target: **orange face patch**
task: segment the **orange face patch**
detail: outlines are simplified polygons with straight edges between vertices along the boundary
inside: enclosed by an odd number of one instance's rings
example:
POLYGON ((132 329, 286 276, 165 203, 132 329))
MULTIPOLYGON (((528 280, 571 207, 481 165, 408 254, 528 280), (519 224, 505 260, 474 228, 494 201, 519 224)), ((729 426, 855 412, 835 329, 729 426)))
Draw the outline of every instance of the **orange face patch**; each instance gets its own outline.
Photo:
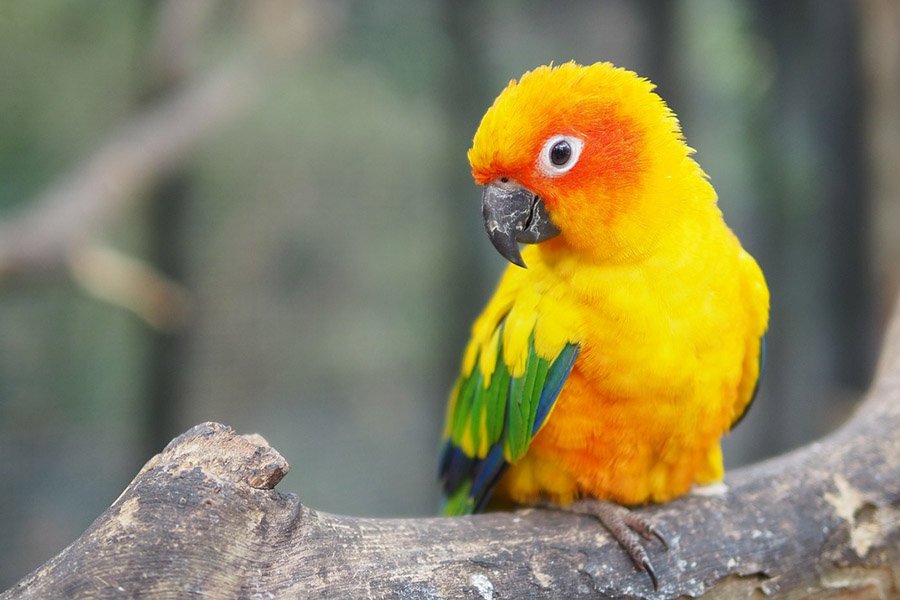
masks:
POLYGON ((469 155, 474 180, 481 185, 502 177, 510 178, 542 195, 551 205, 566 197, 583 196, 590 189, 592 196, 615 197, 625 188, 633 188, 641 176, 644 138, 640 115, 629 114, 635 96, 652 96, 652 85, 630 72, 602 63, 584 67, 567 63, 556 67, 541 67, 524 75, 518 83, 514 81, 499 95, 483 119, 475 136, 469 155), (584 147, 578 162, 569 172, 559 176, 548 176, 538 168, 541 152, 547 140, 556 135, 570 135, 583 140, 584 147))
POLYGON ((601 202, 623 202, 639 183, 643 167, 642 157, 644 136, 639 126, 631 119, 619 116, 608 110, 597 113, 597 118, 585 123, 576 136, 583 136, 585 144, 577 163, 568 173, 555 177, 545 175, 535 168, 541 147, 536 150, 531 172, 519 179, 522 183, 544 197, 551 210, 560 200, 568 198, 601 202))
POLYGON ((671 193, 673 175, 683 169, 690 150, 682 141, 678 121, 654 90, 654 85, 634 73, 603 62, 587 66, 567 63, 554 67, 540 67, 511 82, 494 101, 479 126, 468 154, 475 182, 482 185, 506 177, 542 196, 551 219, 561 232, 556 242, 542 245, 548 250, 563 243, 599 257, 635 253, 633 236, 638 232, 646 239, 656 239, 668 225, 667 216, 678 210, 679 199, 671 193), (556 172, 540 156, 550 148, 547 143, 559 135, 577 139, 581 154, 570 169, 556 172))

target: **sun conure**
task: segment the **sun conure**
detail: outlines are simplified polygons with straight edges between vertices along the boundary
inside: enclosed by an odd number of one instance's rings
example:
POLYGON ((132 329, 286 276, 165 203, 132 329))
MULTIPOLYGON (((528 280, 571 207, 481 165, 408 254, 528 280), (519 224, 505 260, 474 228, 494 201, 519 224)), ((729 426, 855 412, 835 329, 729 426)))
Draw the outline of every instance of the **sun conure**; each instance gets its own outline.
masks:
POLYGON ((760 268, 723 221, 714 190, 683 139, 678 121, 647 79, 605 62, 584 66, 572 63, 538 68, 509 83, 484 115, 468 154, 475 183, 483 186, 482 207, 485 228, 495 248, 510 262, 492 298, 474 323, 458 380, 449 399, 440 468, 446 515, 459 515, 481 510, 490 502, 525 504, 549 503, 596 515, 641 567, 657 579, 635 532, 649 538, 658 533, 648 521, 620 506, 666 501, 724 477, 720 440, 742 417, 755 394, 761 368, 770 297, 760 268))

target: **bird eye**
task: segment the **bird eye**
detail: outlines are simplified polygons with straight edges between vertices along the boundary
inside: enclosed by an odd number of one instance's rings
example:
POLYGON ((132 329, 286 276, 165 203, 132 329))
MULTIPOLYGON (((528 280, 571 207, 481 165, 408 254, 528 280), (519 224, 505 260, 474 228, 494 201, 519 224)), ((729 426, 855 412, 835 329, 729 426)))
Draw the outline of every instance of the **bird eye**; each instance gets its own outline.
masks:
POLYGON ((583 147, 583 141, 571 136, 557 135, 552 137, 544 144, 538 161, 540 169, 544 174, 552 177, 562 175, 574 167, 577 162, 583 147))
POLYGON ((565 140, 558 141, 551 148, 549 154, 550 162, 556 166, 563 166, 568 162, 571 157, 572 151, 571 145, 565 140))

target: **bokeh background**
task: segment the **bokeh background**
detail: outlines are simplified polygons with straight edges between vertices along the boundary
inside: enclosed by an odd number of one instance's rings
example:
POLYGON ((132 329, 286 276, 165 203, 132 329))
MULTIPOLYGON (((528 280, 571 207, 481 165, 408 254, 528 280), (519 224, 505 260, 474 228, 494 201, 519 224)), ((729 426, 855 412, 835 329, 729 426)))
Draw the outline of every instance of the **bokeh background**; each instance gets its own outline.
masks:
POLYGON ((835 428, 847 415, 871 378, 880 335, 900 278, 900 5, 889 0, 836 1, 714 0, 567 2, 378 1, 33 0, 0 5, 0 589, 6 588, 72 541, 111 503, 145 461, 174 436, 200 421, 215 420, 265 436, 292 464, 280 487, 318 509, 361 515, 427 515, 437 506, 434 466, 445 401, 469 327, 504 265, 481 231, 478 190, 469 178, 465 152, 482 113, 509 79, 545 62, 609 60, 648 75, 681 118, 686 136, 719 193, 726 218, 765 270, 773 293, 769 358, 761 395, 741 427, 725 441, 731 467, 785 451, 835 428))

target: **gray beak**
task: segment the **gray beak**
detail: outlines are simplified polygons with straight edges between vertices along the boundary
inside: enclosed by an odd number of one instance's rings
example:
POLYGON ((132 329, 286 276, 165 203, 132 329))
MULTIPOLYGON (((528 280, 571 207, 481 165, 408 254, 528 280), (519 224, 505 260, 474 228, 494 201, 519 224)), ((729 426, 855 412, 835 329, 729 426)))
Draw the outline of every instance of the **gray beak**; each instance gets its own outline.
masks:
POLYGON ((482 197, 482 210, 485 228, 492 243, 499 253, 512 263, 524 268, 526 267, 519 250, 518 243, 539 243, 557 235, 561 232, 551 221, 541 198, 529 190, 519 187, 503 187, 492 184, 484 185, 482 197))

